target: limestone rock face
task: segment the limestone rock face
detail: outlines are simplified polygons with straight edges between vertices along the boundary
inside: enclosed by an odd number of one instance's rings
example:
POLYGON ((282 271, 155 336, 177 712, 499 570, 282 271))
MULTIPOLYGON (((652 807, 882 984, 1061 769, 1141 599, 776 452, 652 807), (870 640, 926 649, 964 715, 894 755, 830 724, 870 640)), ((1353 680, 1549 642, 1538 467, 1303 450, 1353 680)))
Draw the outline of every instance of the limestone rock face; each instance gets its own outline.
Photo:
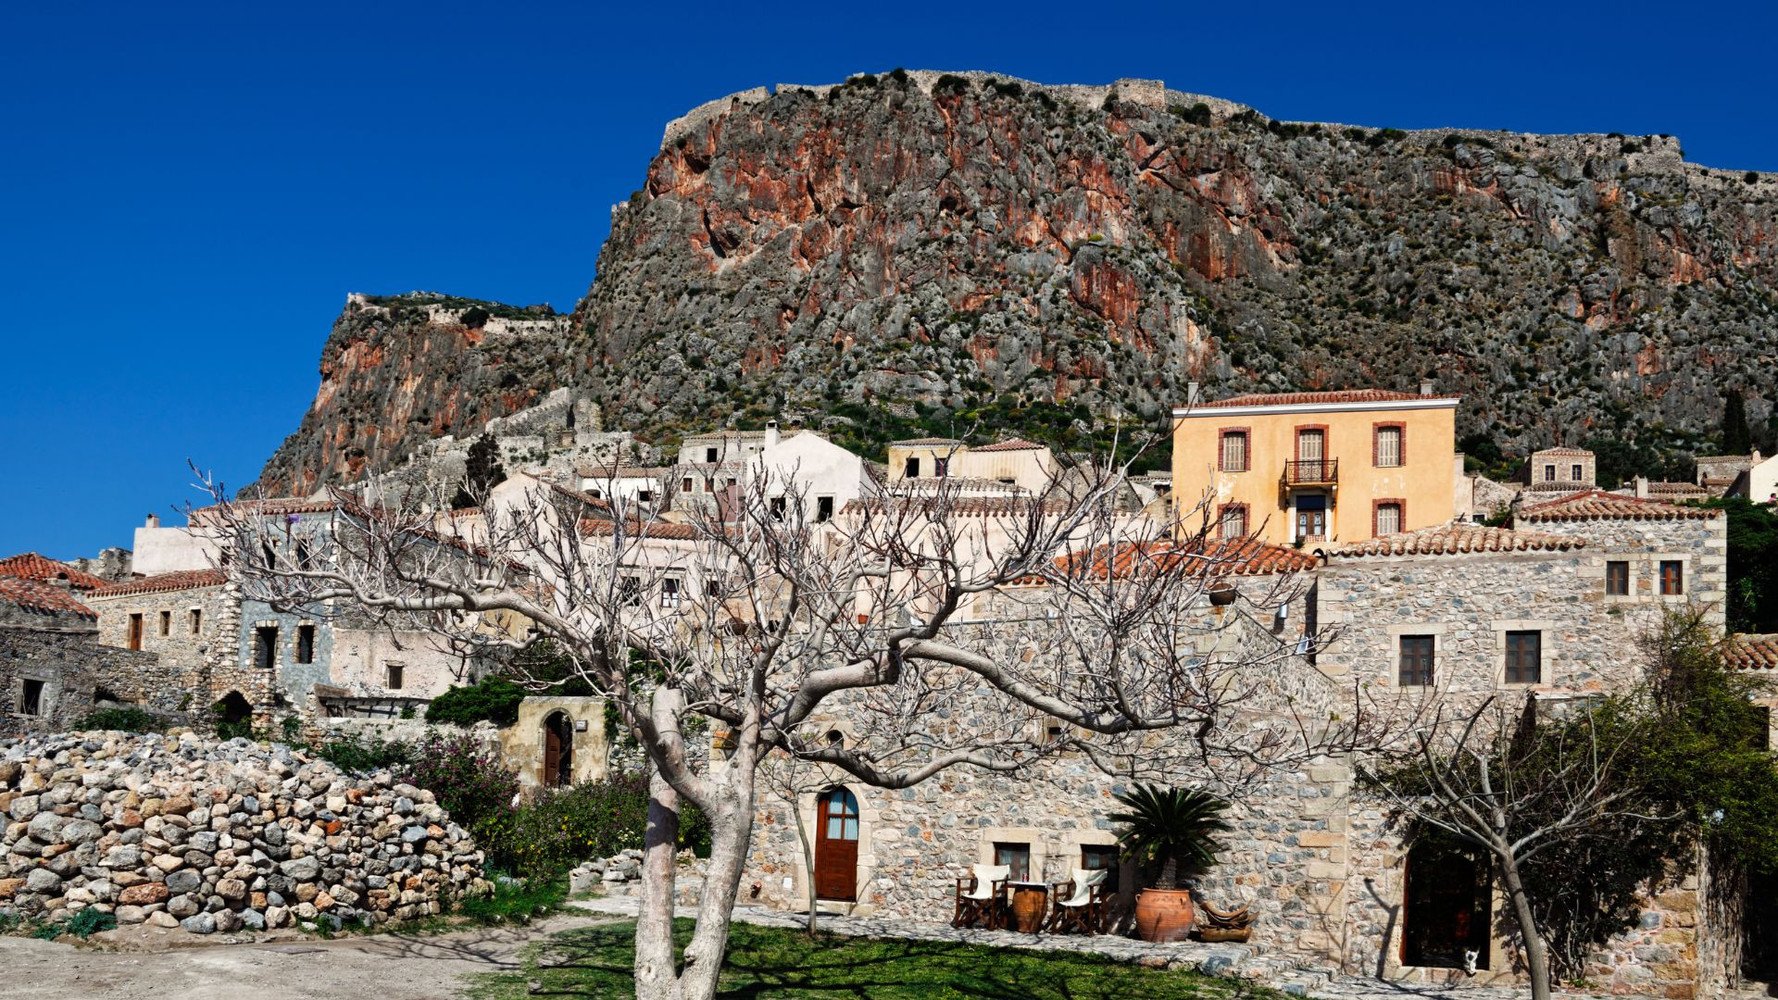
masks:
POLYGON ((386 770, 359 778, 289 747, 181 736, 94 733, 47 735, 0 743, 0 795, 28 784, 42 788, 42 809, 29 821, 9 824, 0 835, 0 912, 56 921, 88 906, 116 913, 120 922, 178 926, 198 935, 277 925, 267 902, 286 894, 314 903, 301 912, 336 927, 346 922, 381 923, 436 914, 450 898, 487 889, 481 873, 482 856, 466 832, 446 817, 429 792, 398 784, 386 770), (398 789, 436 819, 410 837, 391 821, 398 789), (395 881, 405 887, 399 899, 367 889, 395 881))
POLYGON ((1412 133, 1273 121, 1249 109, 1134 82, 1087 91, 966 75, 892 74, 827 88, 755 92, 676 121, 638 192, 616 210, 594 283, 563 329, 477 343, 461 322, 347 312, 327 345, 322 392, 304 425, 267 467, 265 482, 298 489, 398 455, 424 434, 457 433, 554 385, 573 384, 599 400, 608 426, 657 436, 739 420, 799 415, 856 448, 923 431, 1009 428, 1065 447, 1117 420, 1158 424, 1195 379, 1211 393, 1366 385, 1411 389, 1425 376, 1466 397, 1458 431, 1519 452, 1558 440, 1622 437, 1676 450, 1703 446, 1727 390, 1744 391, 1756 426, 1773 413, 1771 329, 1778 323, 1778 178, 1688 164, 1672 137, 1546 136, 1442 130, 1412 133))

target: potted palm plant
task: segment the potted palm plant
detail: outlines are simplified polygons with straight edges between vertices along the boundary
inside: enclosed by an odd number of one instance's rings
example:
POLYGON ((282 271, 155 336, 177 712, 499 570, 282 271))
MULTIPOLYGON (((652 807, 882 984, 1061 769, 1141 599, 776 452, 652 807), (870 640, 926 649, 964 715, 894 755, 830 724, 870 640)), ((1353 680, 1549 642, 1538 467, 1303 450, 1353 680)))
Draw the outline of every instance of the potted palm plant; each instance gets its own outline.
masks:
POLYGON ((1118 840, 1126 857, 1145 864, 1160 864, 1154 886, 1139 891, 1135 915, 1138 934, 1146 941, 1157 942, 1184 940, 1192 927, 1195 916, 1188 881, 1210 868, 1222 846, 1215 836, 1232 829, 1223 817, 1229 805, 1225 800, 1202 790, 1173 788, 1138 783, 1129 791, 1114 796, 1125 809, 1108 817, 1122 826, 1118 840))

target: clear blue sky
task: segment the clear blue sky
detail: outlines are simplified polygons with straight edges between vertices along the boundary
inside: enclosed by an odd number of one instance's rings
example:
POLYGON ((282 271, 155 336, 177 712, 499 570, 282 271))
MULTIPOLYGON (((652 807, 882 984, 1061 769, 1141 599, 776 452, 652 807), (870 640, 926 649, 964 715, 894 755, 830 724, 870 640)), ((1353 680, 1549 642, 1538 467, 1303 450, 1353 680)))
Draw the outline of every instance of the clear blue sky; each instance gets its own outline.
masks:
POLYGON ((1626 3, 1434 4, 1049 3, 825 4, 388 4, 9 3, 0 17, 0 281, 7 330, 0 412, 0 556, 29 549, 64 558, 129 543, 141 516, 193 499, 188 457, 241 485, 297 424, 318 383, 318 352, 346 293, 425 289, 568 309, 587 288, 612 205, 637 188, 666 121, 701 101, 760 84, 834 82, 860 70, 977 68, 1047 82, 1101 82, 1132 75, 1248 103, 1276 117, 1410 128, 1449 125, 1550 132, 1675 133, 1692 159, 1723 168, 1778 170, 1778 86, 1771 56, 1778 6, 1766 1, 1706 7, 1626 3))

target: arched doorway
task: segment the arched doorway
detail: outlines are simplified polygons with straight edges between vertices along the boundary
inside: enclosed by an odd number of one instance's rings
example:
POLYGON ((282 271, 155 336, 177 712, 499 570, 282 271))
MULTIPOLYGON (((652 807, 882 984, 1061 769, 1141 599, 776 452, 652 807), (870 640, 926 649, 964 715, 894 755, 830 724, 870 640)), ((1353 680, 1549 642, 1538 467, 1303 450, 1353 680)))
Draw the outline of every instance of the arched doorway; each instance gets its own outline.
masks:
POLYGON ((544 719, 544 752, 542 784, 547 787, 564 786, 572 784, 573 766, 573 724, 565 712, 555 710, 544 719))
POLYGON ((817 812, 814 880, 817 898, 842 901, 855 901, 856 895, 859 818, 858 804, 854 795, 844 787, 836 787, 819 796, 817 812))

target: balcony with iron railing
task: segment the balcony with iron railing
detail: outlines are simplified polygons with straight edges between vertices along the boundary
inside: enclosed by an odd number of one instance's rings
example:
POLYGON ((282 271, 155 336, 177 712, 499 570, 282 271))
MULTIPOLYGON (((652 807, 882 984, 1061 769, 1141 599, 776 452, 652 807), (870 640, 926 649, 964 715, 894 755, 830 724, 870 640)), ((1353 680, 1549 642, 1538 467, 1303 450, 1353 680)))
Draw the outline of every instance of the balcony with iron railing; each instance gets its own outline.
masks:
POLYGON ((1307 459, 1286 461, 1280 485, 1286 490, 1298 488, 1331 487, 1338 486, 1338 459, 1307 459))

